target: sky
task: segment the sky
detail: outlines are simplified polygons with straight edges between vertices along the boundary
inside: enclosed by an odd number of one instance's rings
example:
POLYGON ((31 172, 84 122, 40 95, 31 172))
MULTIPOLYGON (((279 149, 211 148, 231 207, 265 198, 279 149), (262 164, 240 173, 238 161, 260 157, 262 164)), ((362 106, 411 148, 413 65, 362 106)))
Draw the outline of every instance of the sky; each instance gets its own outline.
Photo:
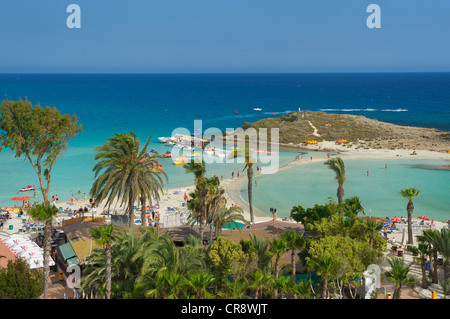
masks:
POLYGON ((0 0, 0 73, 286 73, 336 72, 450 72, 450 1, 446 0, 281 0, 131 0, 0 0), (371 3, 379 5, 381 12, 381 28, 369 29, 366 22, 370 14, 365 11, 371 3), (65 11, 70 4, 78 4, 81 10, 81 28, 68 29, 66 21, 71 13, 65 11))

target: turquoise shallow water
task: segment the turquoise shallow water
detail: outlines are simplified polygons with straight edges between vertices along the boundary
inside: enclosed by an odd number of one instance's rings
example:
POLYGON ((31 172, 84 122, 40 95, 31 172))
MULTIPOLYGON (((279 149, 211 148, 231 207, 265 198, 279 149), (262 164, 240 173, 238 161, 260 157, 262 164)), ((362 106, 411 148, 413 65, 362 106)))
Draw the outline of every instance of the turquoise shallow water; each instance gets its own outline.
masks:
MULTIPOLYGON (((417 168, 416 165, 425 165, 425 167, 432 167, 438 165, 449 165, 450 161, 436 160, 394 159, 388 160, 345 160, 347 180, 344 184, 345 194, 344 198, 355 196, 359 196, 367 215, 382 217, 407 216, 406 211, 407 200, 399 196, 399 189, 411 186, 421 189, 419 197, 414 200, 415 209, 413 217, 424 215, 439 221, 447 221, 450 217, 450 200, 449 191, 450 171, 436 170, 417 168), (388 164, 387 170, 384 165, 388 164)), ((334 173, 321 162, 316 162, 286 170, 274 175, 260 176, 256 177, 258 186, 253 188, 254 205, 261 211, 270 215, 270 207, 277 208, 277 216, 282 217, 289 216, 291 207, 299 204, 305 208, 314 206, 315 203, 324 204, 330 196, 336 201, 337 182, 334 177, 334 173)), ((247 197, 246 184, 241 187, 241 196, 245 201, 247 197)))
MULTIPOLYGON (((81 147, 75 146, 69 148, 62 158, 56 163, 52 172, 52 179, 50 189, 50 196, 57 195, 61 201, 69 201, 72 195, 80 200, 85 192, 89 198, 89 192, 94 180, 94 176, 92 170, 95 164, 94 156, 95 152, 89 147, 81 147), (81 192, 80 196, 77 193, 79 188, 81 192)), ((0 184, 0 207, 10 206, 19 203, 11 200, 12 197, 19 196, 33 196, 33 192, 17 192, 22 186, 33 185, 37 188, 39 184, 37 176, 29 162, 22 159, 16 160, 10 150, 4 150, 2 153, 2 161, 0 167, 0 176, 8 176, 0 184)), ((186 174, 185 170, 182 165, 173 165, 170 159, 161 159, 160 163, 164 166, 169 182, 165 184, 165 188, 178 187, 192 185, 194 178, 193 174, 186 174)), ((234 163, 216 163, 206 164, 207 170, 206 174, 207 178, 213 174, 227 178, 231 177, 231 171, 245 175, 242 171, 244 164, 236 162, 234 163)), ((300 152, 294 151, 279 151, 279 165, 285 165, 293 159, 300 152)), ((155 149, 160 153, 172 149, 160 143, 155 143, 155 149)), ((37 193, 38 200, 43 199, 37 193)))

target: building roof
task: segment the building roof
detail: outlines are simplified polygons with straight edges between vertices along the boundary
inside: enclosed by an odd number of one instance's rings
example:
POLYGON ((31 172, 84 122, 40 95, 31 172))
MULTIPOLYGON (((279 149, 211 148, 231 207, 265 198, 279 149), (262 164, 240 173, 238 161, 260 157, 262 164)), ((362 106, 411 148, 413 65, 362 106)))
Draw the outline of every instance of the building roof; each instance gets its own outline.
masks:
POLYGON ((6 268, 9 261, 15 261, 17 258, 5 244, 0 240, 0 256, 4 256, 6 258, 0 258, 0 267, 5 268, 6 268))

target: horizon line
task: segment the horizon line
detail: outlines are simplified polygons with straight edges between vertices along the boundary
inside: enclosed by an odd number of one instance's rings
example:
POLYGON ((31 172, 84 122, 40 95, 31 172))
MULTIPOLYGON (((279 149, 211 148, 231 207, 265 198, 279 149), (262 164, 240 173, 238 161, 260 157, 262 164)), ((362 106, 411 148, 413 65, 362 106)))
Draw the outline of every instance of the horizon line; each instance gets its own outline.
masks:
POLYGON ((436 73, 450 73, 450 71, 333 71, 303 72, 0 72, 0 75, 236 75, 240 74, 244 75, 259 74, 263 75, 274 74, 322 74, 414 74, 421 73, 425 74, 436 73))

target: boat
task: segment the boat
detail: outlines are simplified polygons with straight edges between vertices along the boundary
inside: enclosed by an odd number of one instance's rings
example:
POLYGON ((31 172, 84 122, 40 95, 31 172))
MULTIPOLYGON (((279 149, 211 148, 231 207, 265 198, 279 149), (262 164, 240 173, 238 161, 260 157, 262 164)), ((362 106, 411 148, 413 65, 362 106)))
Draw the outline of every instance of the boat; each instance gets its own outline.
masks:
POLYGON ((262 111, 262 109, 260 108, 253 108, 254 111, 262 111))
POLYGON ((153 166, 152 171, 164 171, 164 169, 162 165, 158 163, 153 163, 153 166))
POLYGON ((164 156, 162 157, 168 158, 172 157, 172 153, 169 151, 168 151, 162 155, 164 156))
POLYGON ((156 151, 153 147, 150 152, 154 154, 159 154, 158 151, 156 151))
POLYGON ((166 142, 171 140, 171 138, 169 137, 158 137, 158 140, 162 143, 166 143, 166 142))
POLYGON ((273 155, 277 153, 275 152, 271 152, 266 150, 254 149, 250 149, 250 151, 256 153, 260 153, 269 155, 273 155))
POLYGON ((173 164, 176 165, 182 165, 186 164, 186 159, 185 157, 181 157, 179 158, 174 158, 173 160, 173 164))
POLYGON ((20 189, 21 192, 32 191, 36 190, 35 189, 35 187, 30 185, 26 186, 28 187, 24 187, 20 189))

